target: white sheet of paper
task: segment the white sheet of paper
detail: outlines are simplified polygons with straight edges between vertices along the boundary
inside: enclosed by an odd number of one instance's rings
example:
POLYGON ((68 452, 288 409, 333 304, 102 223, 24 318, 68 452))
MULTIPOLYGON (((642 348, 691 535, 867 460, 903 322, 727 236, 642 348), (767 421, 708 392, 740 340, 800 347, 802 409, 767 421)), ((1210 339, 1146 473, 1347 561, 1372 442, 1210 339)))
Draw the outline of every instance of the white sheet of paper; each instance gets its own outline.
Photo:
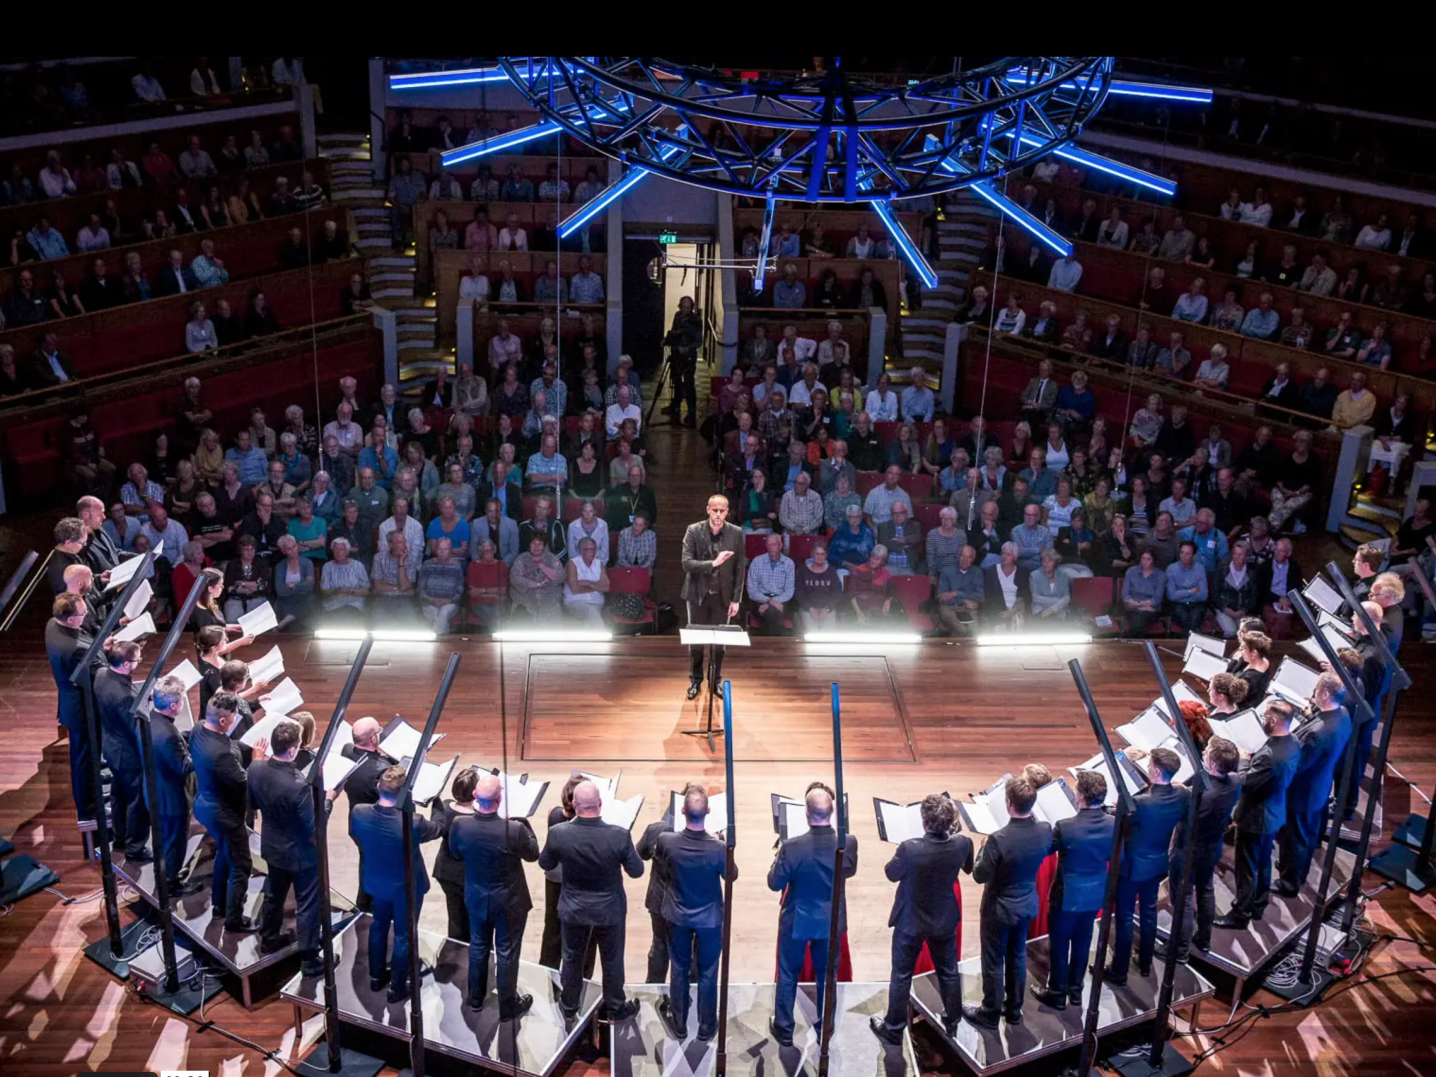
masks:
POLYGON ((1154 704, 1130 723, 1117 727, 1115 731, 1126 740, 1128 744, 1146 751, 1159 746, 1173 734, 1173 727, 1167 722, 1163 709, 1154 704))
POLYGON ((1267 743, 1268 738, 1254 709, 1248 708, 1237 713, 1226 719, 1211 719, 1210 723, 1214 734, 1230 740, 1242 751, 1252 755, 1267 743))
POLYGON ((497 770, 496 775, 500 780, 502 793, 499 813, 502 818, 531 818, 536 811, 550 783, 523 776, 507 774, 497 770))
POLYGON ((987 802, 964 802, 958 801, 957 806, 967 828, 977 834, 990 835, 1001 829, 1005 822, 993 814, 987 802))
POLYGON ((1073 817, 1077 814, 1077 809, 1069 798, 1064 780, 1057 778, 1038 789, 1034 813, 1037 817, 1051 824, 1073 817))
POLYGON ((1228 662, 1225 658, 1202 649, 1194 649, 1190 653, 1182 672, 1204 681, 1210 681, 1216 674, 1226 672, 1228 662))
MULTIPOLYGON (((417 753, 422 736, 422 731, 412 726, 403 719, 380 740, 379 748, 384 754, 395 760, 413 757, 417 753)), ((429 753, 442 740, 445 735, 437 732, 430 738, 429 753)))
POLYGON ((337 752, 333 752, 323 760, 323 783, 326 791, 333 791, 339 788, 352 772, 358 768, 359 762, 345 758, 337 752))
POLYGON ((626 800, 616 798, 606 799, 602 804, 600 816, 604 822, 631 830, 644 801, 644 794, 638 794, 626 800))
POLYGON ((1201 650, 1219 656, 1225 656, 1225 640, 1219 638, 1207 636, 1194 632, 1189 635, 1184 652, 1184 661, 1190 658, 1194 650, 1201 650))
POLYGON ((286 715, 282 713, 275 713, 264 718, 247 730, 240 739, 240 743, 249 748, 253 749, 260 740, 269 740, 275 728, 281 721, 288 720, 286 715))
POLYGON ((1178 773, 1171 780, 1172 785, 1180 784, 1190 779, 1194 772, 1193 764, 1189 758, 1181 740, 1175 734, 1159 747, 1166 748, 1174 752, 1179 758, 1180 764, 1178 773))
POLYGON ((267 715, 275 713, 287 714, 303 706, 303 699, 301 693, 291 678, 285 677, 272 692, 260 697, 259 702, 265 710, 267 715))
MULTIPOLYGON (((705 820, 705 832, 716 835, 727 827, 727 793, 717 793, 709 796, 709 813, 705 820)), ((673 818, 673 831, 678 832, 685 828, 686 823, 682 813, 682 794, 676 791, 671 792, 670 807, 673 818)))
POLYGON ((157 630, 152 617, 149 613, 145 612, 130 622, 115 634, 116 639, 122 641, 137 640, 143 636, 155 634, 157 630))
MULTIPOLYGON (((1089 770, 1102 774, 1107 784, 1106 806, 1113 807, 1118 802, 1117 790, 1102 753, 1098 753, 1087 761, 1069 769, 1069 773, 1075 778, 1080 770, 1089 770)), ((1143 789, 1125 768, 1121 766, 1120 761, 1123 756, 1119 751, 1119 768, 1122 772, 1122 777, 1130 793, 1135 795, 1143 789)))
POLYGON ((186 691, 193 689, 203 678, 196 666, 188 659, 184 659, 169 672, 168 676, 174 676, 180 680, 186 691))
POLYGON ((242 636, 257 637, 266 632, 277 628, 278 621, 271 603, 266 602, 258 607, 240 616, 237 621, 242 630, 242 636))
POLYGON ((594 783, 598 787, 602 801, 616 797, 618 787, 621 777, 621 769, 614 777, 610 778, 588 772, 581 771, 577 772, 581 777, 594 783))
POLYGON ((782 830, 786 832, 786 840, 790 840, 807 832, 809 828, 806 816, 806 808, 803 803, 784 800, 780 805, 780 809, 782 821, 782 830))
POLYGON ((153 588, 147 578, 139 584, 124 608, 123 615, 132 622, 147 611, 153 594, 153 588))
MULTIPOLYGON (((114 568, 110 570, 110 576, 106 591, 120 590, 138 572, 145 560, 143 556, 135 556, 124 560, 114 568)), ((163 542, 153 550, 156 559, 162 556, 163 542)))
MULTIPOLYGON (((1351 641, 1344 636, 1331 624, 1320 625, 1320 632, 1335 652, 1351 646, 1351 641)), ((1308 637, 1297 644, 1318 666, 1326 657, 1315 637, 1308 637)))
POLYGON ((1272 690, 1300 708, 1305 706, 1309 701, 1319 675, 1317 671, 1310 668, 1288 656, 1283 659, 1271 683, 1272 690))
POLYGON ((255 683, 266 682, 274 682, 285 670, 283 658, 280 649, 277 645, 259 659, 249 663, 251 680, 255 683))
MULTIPOLYGON (((1179 705, 1184 700, 1195 702, 1207 707, 1207 701, 1185 682, 1180 680, 1171 685, 1173 697, 1179 705)), ((1163 703, 1160 699, 1156 703, 1163 703)))
POLYGON ((899 804, 876 798, 875 803, 876 814, 881 821, 881 830, 886 834, 885 841, 894 844, 900 844, 906 840, 923 837, 924 833, 921 817, 920 804, 899 804))
POLYGON ((444 792, 459 757, 456 755, 445 763, 426 762, 421 765, 419 772, 416 776, 412 792, 415 804, 427 804, 444 792))
POLYGON ((1324 578, 1318 576, 1312 579, 1303 591, 1305 598, 1320 609, 1335 616, 1340 610, 1344 601, 1340 593, 1333 588, 1324 578))

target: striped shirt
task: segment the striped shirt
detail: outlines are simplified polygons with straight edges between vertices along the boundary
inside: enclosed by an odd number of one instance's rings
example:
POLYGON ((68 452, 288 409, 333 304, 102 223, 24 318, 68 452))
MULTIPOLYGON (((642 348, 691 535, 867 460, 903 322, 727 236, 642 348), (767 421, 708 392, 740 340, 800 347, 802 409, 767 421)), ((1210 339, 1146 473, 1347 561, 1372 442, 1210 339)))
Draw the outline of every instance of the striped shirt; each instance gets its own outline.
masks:
MULTIPOLYGON (((351 559, 342 564, 333 560, 326 562, 322 569, 320 587, 321 591, 331 591, 341 589, 358 589, 369 590, 371 585, 368 573, 361 561, 351 559)), ((323 604, 326 612, 348 607, 362 610, 365 605, 364 597, 356 595, 332 595, 325 598, 323 604)))
POLYGON ((760 604, 773 599, 785 603, 792 599, 795 585, 795 573, 793 561, 784 554, 775 561, 768 555, 755 559, 750 563, 748 577, 748 594, 753 601, 760 604))
POLYGON ((926 544, 926 558, 928 575, 937 581, 942 576, 944 569, 956 566, 962 549, 967 543, 966 534, 960 527, 956 529, 951 537, 944 536, 940 528, 933 528, 927 533, 926 544))
POLYGON ((656 552, 657 548, 656 533, 651 530, 646 530, 640 535, 635 534, 631 526, 620 531, 618 549, 618 566, 623 567, 644 567, 652 569, 656 564, 656 552))

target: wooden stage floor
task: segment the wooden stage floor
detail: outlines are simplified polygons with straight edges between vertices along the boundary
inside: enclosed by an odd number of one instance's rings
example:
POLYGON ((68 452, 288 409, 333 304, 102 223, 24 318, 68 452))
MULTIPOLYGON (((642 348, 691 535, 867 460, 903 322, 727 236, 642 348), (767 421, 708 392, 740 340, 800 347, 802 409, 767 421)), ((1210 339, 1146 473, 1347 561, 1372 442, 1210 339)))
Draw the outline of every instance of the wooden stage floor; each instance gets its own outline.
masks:
MULTIPOLYGON (((1065 662, 1079 657, 1109 729, 1152 700, 1156 690, 1140 646, 1116 642, 1069 648, 993 649, 940 641, 891 649, 806 646, 795 640, 762 640, 760 646, 731 652, 724 672, 734 683, 739 868, 732 975, 735 982, 771 980, 778 907, 763 881, 774 853, 768 793, 799 794, 812 779, 832 780, 828 684, 836 679, 843 688, 848 787, 861 864, 849 887, 851 944, 857 980, 886 979, 892 887, 880 871, 891 850, 879 843, 871 804, 874 795, 907 801, 941 789, 962 796, 1033 760, 1062 771, 1096 752, 1065 662)), ((8 737, 0 762, 0 833, 59 872, 69 905, 49 893, 32 897, 0 918, 0 1071, 59 1077, 81 1069, 140 1070, 187 1067, 246 1077, 279 1072, 257 1054, 142 1003, 83 956, 80 949, 103 933, 98 872, 83 862, 71 819, 66 743, 55 734, 53 685, 38 639, 0 651, 0 711, 8 737)), ((622 776, 620 795, 647 797, 634 834, 660 815, 670 791, 693 779, 720 788, 724 766, 701 739, 681 735, 703 722, 703 700, 685 702, 686 655, 674 636, 580 646, 498 645, 486 640, 375 645, 348 715, 423 719, 450 652, 464 659, 441 726, 446 735, 442 755, 561 782, 573 766, 622 776)), ((1253 1073, 1436 1072, 1436 988, 1429 969, 1428 954, 1413 942, 1381 942, 1361 972, 1385 979, 1341 987, 1333 1001, 1307 1014, 1279 1014, 1258 1021, 1203 1067, 1253 1073)), ((1428 789, 1436 778, 1436 710, 1423 700, 1436 685, 1436 654, 1414 641, 1402 653, 1418 682, 1400 712, 1391 759, 1404 776, 1428 789)), ((355 644, 282 639, 288 668, 314 713, 325 719, 348 671, 355 644)), ((247 1015, 231 1000, 215 1000, 207 1017, 282 1054, 292 1048, 291 1007, 272 999, 247 1015)), ((1384 934, 1436 941, 1431 915, 1436 899, 1385 893, 1370 915, 1384 934)), ((628 976, 642 979, 650 927, 642 900, 647 879, 629 883, 628 976)), ((346 801, 339 799, 331 823, 335 889, 352 894, 358 861, 345 835, 346 801)), ((976 955, 979 886, 964 883, 964 957, 976 955)), ((1407 816, 1413 795, 1406 783, 1388 775, 1386 817, 1394 827, 1407 816)), ((961 1073, 960 1065, 918 1037, 922 1068, 961 1073)), ((443 898, 436 887, 423 910, 423 927, 444 930, 443 898)), ((525 941, 525 956, 536 955, 542 920, 536 908, 525 941)), ((1189 1056, 1215 1044, 1201 1035, 1179 1042, 1189 1056)), ((541 874, 531 868, 530 887, 542 902, 541 874)), ((1220 1007, 1208 1006, 1204 1018, 1215 1025, 1220 1007)), ((1173 676, 1181 662, 1166 656, 1173 676)))

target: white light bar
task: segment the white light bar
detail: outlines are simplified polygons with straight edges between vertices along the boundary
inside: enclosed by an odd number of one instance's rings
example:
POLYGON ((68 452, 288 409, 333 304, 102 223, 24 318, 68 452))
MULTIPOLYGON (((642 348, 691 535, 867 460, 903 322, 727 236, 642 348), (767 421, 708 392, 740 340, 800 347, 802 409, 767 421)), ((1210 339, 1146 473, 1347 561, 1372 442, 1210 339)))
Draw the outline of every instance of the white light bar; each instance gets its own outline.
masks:
POLYGON ((872 631, 812 632, 804 636, 804 642, 814 644, 896 645, 913 645, 922 642, 922 636, 915 633, 872 631))
POLYGON ((1005 633, 980 635, 975 639, 979 646, 999 647, 1080 645, 1090 643, 1092 638, 1089 634, 1078 632, 1062 633, 1005 633))
POLYGON ((609 642, 612 638, 612 633, 604 630, 569 629, 537 629, 502 630, 494 633, 494 639, 501 642, 588 643, 609 642))
POLYGON ((382 629, 370 630, 355 628, 323 628, 314 630, 314 638, 318 640, 331 641, 359 641, 367 638, 385 642, 432 642, 437 640, 437 635, 431 630, 382 629))

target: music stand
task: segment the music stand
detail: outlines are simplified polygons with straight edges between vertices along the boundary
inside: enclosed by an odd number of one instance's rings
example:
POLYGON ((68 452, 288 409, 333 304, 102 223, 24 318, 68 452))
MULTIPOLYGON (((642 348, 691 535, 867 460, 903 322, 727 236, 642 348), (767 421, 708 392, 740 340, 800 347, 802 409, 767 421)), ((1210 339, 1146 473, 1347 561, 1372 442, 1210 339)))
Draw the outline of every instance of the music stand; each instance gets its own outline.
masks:
POLYGON ((742 627, 734 625, 711 625, 707 626, 691 626, 680 629, 680 642, 686 646, 704 646, 709 648, 708 659, 707 698, 705 727, 680 731, 681 735, 707 738, 709 753, 715 751, 715 736, 724 734, 724 726, 714 727, 714 701, 717 686, 713 671, 713 647, 747 647, 751 645, 750 637, 742 627))

